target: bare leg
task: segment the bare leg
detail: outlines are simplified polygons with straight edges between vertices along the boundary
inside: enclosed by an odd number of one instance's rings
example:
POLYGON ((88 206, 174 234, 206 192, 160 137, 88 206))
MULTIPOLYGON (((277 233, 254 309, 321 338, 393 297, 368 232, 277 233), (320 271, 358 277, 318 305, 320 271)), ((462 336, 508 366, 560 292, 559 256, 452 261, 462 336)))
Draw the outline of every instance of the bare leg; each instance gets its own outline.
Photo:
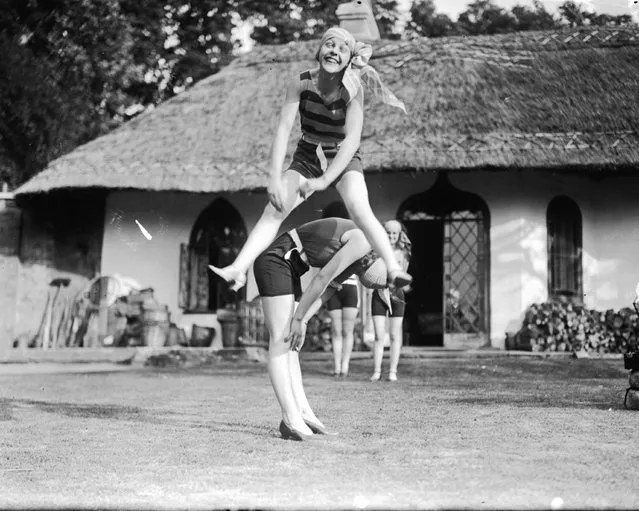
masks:
POLYGON ((402 333, 403 317, 391 317, 389 320, 390 348, 389 379, 392 381, 396 381, 397 377, 396 377, 400 355, 401 348, 403 343, 403 335, 402 333))
POLYGON ((413 279, 401 268, 384 228, 375 215, 370 207, 367 188, 363 175, 359 172, 349 171, 341 178, 336 187, 344 202, 353 221, 363 231, 372 247, 386 263, 389 280, 399 286, 409 285, 413 279))
POLYGON ((294 310, 294 299, 293 295, 272 297, 263 297, 262 301, 266 325, 270 333, 268 363, 268 369, 270 380, 281 408, 284 422, 291 427, 304 434, 313 434, 304 422, 301 411, 295 398, 294 385, 291 377, 290 358, 290 345, 284 341, 287 334, 291 317, 294 310))
POLYGON ((293 393, 295 400, 303 418, 311 421, 323 427, 324 426, 314 413, 309 403, 304 390, 300 364, 299 361, 299 352, 289 351, 289 363, 290 377, 292 384, 293 393))
POLYGON ((342 324, 342 309, 336 309, 328 312, 331 319, 331 329, 332 347, 334 362, 334 374, 339 376, 342 372, 342 355, 343 351, 342 324))
POLYGON ((380 379, 381 375, 381 369, 383 357, 384 345, 386 330, 386 316, 376 315, 372 316, 375 334, 374 355, 374 372, 371 378, 372 381, 376 381, 380 379))
POLYGON ((358 309, 353 307, 346 307, 342 309, 342 330, 343 346, 341 362, 342 373, 345 377, 349 371, 350 360, 353 348, 354 340, 354 328, 358 312, 358 309))
POLYGON ((297 193, 297 188, 305 178, 295 171, 287 171, 281 176, 284 190, 283 211, 277 211, 270 202, 266 206, 260 218, 250 233, 240 252, 232 264, 224 268, 209 267, 217 274, 228 282, 236 282, 232 289, 237 290, 246 282, 246 273, 255 260, 274 240, 282 223, 290 213, 294 209, 304 201, 297 193))

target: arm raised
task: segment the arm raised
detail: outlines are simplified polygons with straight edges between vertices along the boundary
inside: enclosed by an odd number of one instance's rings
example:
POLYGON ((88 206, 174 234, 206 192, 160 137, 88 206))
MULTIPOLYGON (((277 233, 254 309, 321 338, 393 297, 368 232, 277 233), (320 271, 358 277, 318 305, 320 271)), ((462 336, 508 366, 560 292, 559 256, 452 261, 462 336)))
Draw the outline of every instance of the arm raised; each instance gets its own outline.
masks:
POLYGON ((279 212, 282 208, 282 198, 281 177, 288 144, 288 140, 299 108, 300 98, 300 82, 299 77, 295 77, 288 84, 284 103, 280 111, 280 115, 277 128, 271 148, 270 165, 270 183, 268 187, 269 200, 279 212))

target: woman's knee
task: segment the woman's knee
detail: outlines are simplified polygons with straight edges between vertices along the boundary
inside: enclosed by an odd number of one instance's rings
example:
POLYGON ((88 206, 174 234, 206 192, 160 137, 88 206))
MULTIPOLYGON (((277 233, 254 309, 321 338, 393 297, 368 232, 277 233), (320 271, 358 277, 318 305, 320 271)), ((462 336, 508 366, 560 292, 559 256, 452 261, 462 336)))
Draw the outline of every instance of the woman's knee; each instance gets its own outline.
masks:
POLYGON ((389 332, 390 342, 394 344, 399 344, 401 345, 403 341, 403 337, 401 333, 393 332, 391 332, 390 334, 389 332))

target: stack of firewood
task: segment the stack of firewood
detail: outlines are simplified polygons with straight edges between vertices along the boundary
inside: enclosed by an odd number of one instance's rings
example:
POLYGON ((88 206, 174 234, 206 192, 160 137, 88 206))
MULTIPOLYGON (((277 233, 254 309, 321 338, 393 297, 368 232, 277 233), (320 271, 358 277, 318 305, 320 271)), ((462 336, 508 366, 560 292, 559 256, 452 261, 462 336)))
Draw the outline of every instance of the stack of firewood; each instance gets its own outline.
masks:
POLYGON ((627 409, 635 410, 639 410, 639 352, 632 353, 624 354, 624 365, 626 369, 630 369, 629 380, 629 388, 627 389, 624 404, 627 409))
POLYGON ((533 351, 580 351, 600 353, 622 353, 639 349, 639 314, 626 306, 618 310, 597 311, 578 304, 573 304, 564 300, 532 304, 526 312, 522 327, 515 335, 514 339, 510 339, 511 343, 519 349, 526 345, 533 351))

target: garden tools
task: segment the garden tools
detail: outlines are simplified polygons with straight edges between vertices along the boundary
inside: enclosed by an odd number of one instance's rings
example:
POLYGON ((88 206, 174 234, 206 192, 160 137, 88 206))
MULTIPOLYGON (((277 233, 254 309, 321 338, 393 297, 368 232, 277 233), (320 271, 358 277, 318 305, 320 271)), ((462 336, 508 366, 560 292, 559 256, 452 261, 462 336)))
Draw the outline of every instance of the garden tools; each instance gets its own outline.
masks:
POLYGON ((35 345, 46 349, 55 344, 55 333, 52 328, 53 322, 53 313, 54 307, 57 301, 62 287, 68 287, 70 283, 70 278, 56 278, 49 283, 50 287, 55 288, 55 292, 50 288, 42 321, 35 340, 35 345))

